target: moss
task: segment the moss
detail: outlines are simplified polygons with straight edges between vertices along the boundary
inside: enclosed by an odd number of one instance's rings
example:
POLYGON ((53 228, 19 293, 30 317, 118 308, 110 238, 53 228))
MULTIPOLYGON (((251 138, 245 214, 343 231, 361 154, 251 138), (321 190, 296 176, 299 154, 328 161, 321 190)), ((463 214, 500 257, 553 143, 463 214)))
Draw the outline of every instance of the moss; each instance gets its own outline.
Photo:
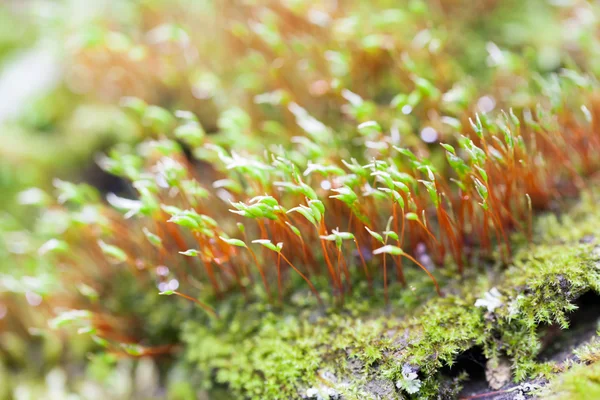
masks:
MULTIPOLYGON (((404 395, 421 398, 435 397, 441 393, 456 394, 462 381, 443 376, 442 371, 452 370, 458 355, 476 346, 481 346, 488 360, 509 357, 513 363, 513 377, 518 381, 541 374, 548 375, 553 366, 535 361, 540 349, 540 326, 554 324, 568 329, 568 313, 576 309, 574 300, 588 290, 600 291, 600 273, 594 255, 595 242, 579 243, 580 237, 597 233, 587 222, 597 217, 590 214, 592 197, 585 199, 568 214, 557 219, 552 216, 542 217, 536 227, 546 231, 536 237, 537 243, 524 245, 514 254, 511 266, 502 269, 495 265, 482 267, 485 273, 473 270, 461 280, 449 279, 444 284, 446 297, 435 297, 427 278, 415 279, 412 291, 392 286, 392 310, 386 313, 381 300, 381 289, 367 301, 365 294, 359 289, 342 308, 322 313, 309 304, 280 309, 255 303, 219 322, 191 321, 186 324, 182 338, 187 345, 187 360, 204 373, 203 386, 226 385, 236 397, 259 399, 284 399, 305 395, 310 388, 329 388, 347 398, 384 398, 404 395), (500 295, 496 308, 476 307, 474 303, 495 287, 500 295), (589 216, 582 219, 582 210, 589 216)), ((452 274, 437 272, 442 281, 452 274)), ((240 309, 231 304, 230 310, 240 309)))
POLYGON ((547 386, 542 389, 540 396, 549 400, 567 399, 574 400, 579 400, 600 398, 600 362, 596 362, 590 365, 578 364, 571 368, 566 372, 555 376, 547 386))

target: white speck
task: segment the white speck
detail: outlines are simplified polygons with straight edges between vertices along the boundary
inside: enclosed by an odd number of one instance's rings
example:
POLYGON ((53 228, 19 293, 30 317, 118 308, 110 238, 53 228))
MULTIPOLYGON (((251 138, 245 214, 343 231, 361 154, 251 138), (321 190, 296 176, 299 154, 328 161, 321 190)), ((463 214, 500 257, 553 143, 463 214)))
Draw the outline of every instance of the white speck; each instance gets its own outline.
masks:
POLYGON ((503 305, 502 296, 498 289, 494 287, 489 291, 485 293, 483 298, 477 299, 475 303, 475 307, 485 307, 489 312, 493 312, 497 308, 503 305))
POLYGON ((328 25, 331 21, 331 17, 327 13, 320 10, 311 9, 308 13, 308 18, 310 22, 316 25, 323 27, 328 25))
POLYGON ((177 290, 179 286, 179 284, 178 280, 174 279, 173 279, 169 281, 168 286, 168 290, 177 290))
POLYGON ((330 190, 332 187, 332 185, 330 181, 328 180, 322 180, 320 184, 321 188, 325 190, 330 190))
POLYGON ((426 127, 421 131, 420 135, 423 141, 427 142, 428 143, 432 143, 436 141, 438 137, 438 134, 436 130, 430 127, 426 127))
POLYGON ((413 108, 409 105, 404 105, 401 110, 403 114, 407 115, 411 113, 413 108))
POLYGON ((479 100, 478 99, 477 106, 483 113, 487 113, 491 111, 495 108, 496 103, 493 97, 489 96, 483 96, 479 100))
POLYGON ((357 107, 363 104, 363 99, 357 94, 346 89, 343 89, 341 93, 344 98, 345 99, 351 104, 356 107, 357 107))
POLYGON ((3 95, 0 101, 0 122, 15 117, 22 109, 26 108, 31 99, 39 95, 48 91, 56 85, 60 77, 61 72, 60 67, 60 61, 57 54, 49 49, 41 42, 37 47, 22 53, 4 67, 0 76, 0 91, 3 95))
POLYGON ((38 253, 39 255, 43 255, 52 250, 56 248, 60 245, 60 242, 56 239, 51 239, 46 242, 38 249, 38 253))
POLYGON ((42 297, 36 293, 27 291, 25 295, 26 297, 27 302, 32 306, 35 306, 33 307, 40 305, 42 301, 42 297))
POLYGON ((397 144, 401 143, 400 142, 400 133, 397 125, 394 124, 391 128, 390 132, 391 136, 392 143, 397 144))
POLYGON ((493 66, 497 66, 504 65, 506 61, 504 54, 500 48, 496 44, 492 42, 488 42, 486 45, 486 49, 489 55, 488 58, 488 65, 493 66))
POLYGON ((227 203, 234 200, 234 198, 232 194, 228 191, 222 188, 221 188, 216 191, 217 198, 218 197, 222 200, 227 203))
POLYGON ((31 188, 18 193, 18 202, 23 205, 34 205, 42 203, 47 197, 45 192, 38 188, 31 188))
POLYGON ((158 285, 158 288, 160 292, 164 292, 170 289, 168 283, 164 282, 160 282, 158 285))
POLYGON ((402 370, 402 378, 396 382, 396 387, 405 391, 410 394, 414 394, 420 391, 422 383, 419 379, 417 374, 410 365, 404 364, 402 370))
POLYGON ((161 276, 165 276, 168 275, 169 271, 169 268, 163 265, 156 267, 156 271, 157 275, 161 276))

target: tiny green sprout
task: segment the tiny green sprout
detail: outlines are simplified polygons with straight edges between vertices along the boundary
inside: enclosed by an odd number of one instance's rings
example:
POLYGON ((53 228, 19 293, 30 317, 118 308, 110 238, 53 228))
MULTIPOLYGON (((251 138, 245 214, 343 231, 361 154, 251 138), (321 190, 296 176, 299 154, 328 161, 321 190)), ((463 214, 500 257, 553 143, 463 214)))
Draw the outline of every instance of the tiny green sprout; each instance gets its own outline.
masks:
POLYGON ((465 177, 470 171, 470 169, 463 159, 457 156, 453 152, 447 151, 446 155, 448 162, 453 170, 456 172, 461 179, 465 177))
POLYGON ((408 96, 406 102, 406 106, 410 106, 410 110, 414 109, 421 101, 423 97, 422 93, 418 90, 413 90, 408 96))
POLYGON ((511 120, 515 127, 520 127, 520 121, 518 117, 515 114, 512 107, 509 110, 509 115, 511 120))
POLYGON ((379 188, 377 189, 381 191, 389 194, 393 201, 400 205, 401 208, 404 209, 405 205, 404 199, 402 197, 396 190, 394 190, 386 188, 379 188))
POLYGON ((370 136, 383 133, 382 132, 382 128, 381 127, 377 122, 373 121, 368 121, 362 123, 358 125, 358 131, 361 135, 366 136, 370 136))
POLYGON ((218 189, 222 189, 220 188, 226 189, 231 192, 237 194, 242 193, 243 189, 241 185, 237 182, 231 179, 223 179, 215 181, 212 185, 214 189, 218 189))
POLYGON ((453 178, 450 178, 450 181, 454 183, 459 187, 462 192, 466 192, 467 190, 467 189, 464 183, 460 181, 453 178))
POLYGON ((473 166, 478 170, 483 180, 487 185, 488 182, 488 177, 487 173, 484 169, 477 165, 473 166))
POLYGON ((392 189, 394 186, 394 182, 389 173, 384 171, 375 171, 371 173, 371 177, 372 176, 376 177, 376 181, 382 183, 386 185, 388 189, 392 189))
POLYGON ((456 154, 454 147, 448 144, 442 143, 439 144, 450 153, 454 155, 456 154))
POLYGON ((150 243, 154 246, 158 248, 162 248, 162 239, 157 235, 151 232, 145 227, 143 227, 142 230, 144 234, 150 243))
POLYGON ((173 216, 179 214, 180 214, 184 211, 183 210, 177 207, 169 205, 163 204, 161 204, 160 208, 166 213, 169 215, 173 216))
POLYGON ((108 193, 106 197, 107 202, 116 209, 122 211, 126 211, 124 218, 127 219, 135 215, 142 209, 143 205, 142 201, 123 198, 118 196, 113 193, 108 193))
POLYGON ((488 196, 488 190, 486 186, 478 179, 474 177, 473 176, 473 180, 475 184, 477 192, 484 202, 487 200, 488 196))
POLYGON ((202 128, 200 124, 196 122, 188 122, 184 124, 177 127, 174 132, 175 137, 181 140, 185 143, 192 147, 196 147, 201 146, 204 142, 205 136, 205 132, 202 128))
POLYGON ((242 247, 247 248, 247 245, 241 240, 232 238, 228 238, 221 236, 218 238, 230 245, 238 247, 242 247))
POLYGON ((120 101, 120 106, 135 113, 140 119, 145 114, 148 104, 143 100, 136 97, 123 97, 120 101))
POLYGON ((245 234, 246 229, 244 224, 240 222, 239 221, 236 225, 239 231, 243 234, 245 234))
POLYGON ((106 348, 110 347, 109 346, 109 341, 96 335, 92 335, 91 338, 94 342, 95 343, 101 347, 106 348))
POLYGON ((211 217, 207 215, 203 214, 200 214, 198 217, 202 223, 206 226, 213 228, 216 228, 218 225, 217 221, 211 217))
POLYGON ((99 296, 97 290, 90 286, 83 283, 79 283, 77 286, 77 290, 85 297, 93 301, 97 301, 99 296))
POLYGON ((195 249, 189 249, 185 251, 180 251, 179 254, 180 254, 191 257, 195 257, 199 255, 200 253, 201 252, 195 249))
POLYGON ((348 162, 342 159, 342 163, 352 172, 358 176, 362 177, 363 178, 367 178, 369 175, 368 169, 363 166, 361 166, 355 158, 351 158, 351 163, 348 162))
POLYGON ((418 221, 419 219, 418 215, 415 213, 413 212, 409 212, 405 214, 405 218, 408 220, 413 221, 418 221))
POLYGON ((390 216, 387 221, 386 224, 385 231, 389 231, 391 228, 393 220, 394 222, 394 217, 392 216, 390 216))
POLYGON ((142 204, 140 211, 143 215, 151 215, 160 209, 160 204, 157 199, 155 195, 151 191, 151 190, 145 187, 139 187, 137 189, 139 193, 139 197, 142 204))
POLYGON ((292 114, 296 117, 296 123, 314 140, 319 143, 325 143, 329 141, 332 134, 330 129, 324 124, 310 115, 306 110, 292 101, 288 106, 288 108, 292 114))
POLYGON ((315 191, 310 186, 303 182, 300 182, 301 191, 308 199, 313 200, 318 200, 318 197, 315 191))
POLYGON ((304 171, 303 176, 308 176, 314 172, 318 173, 323 176, 327 176, 332 175, 341 176, 345 174, 345 171, 337 166, 329 165, 326 166, 309 161, 308 164, 307 169, 304 171))
POLYGON ((101 250, 104 254, 117 262, 125 262, 128 258, 127 254, 123 250, 116 246, 108 244, 99 239, 98 244, 101 250))
POLYGON ((413 262, 423 270, 431 279, 434 284, 437 294, 441 297, 441 292, 438 284, 436 280, 430 272, 419 262, 414 258, 408 254, 402 249, 396 246, 390 245, 386 245, 377 249, 373 250, 373 254, 377 255, 380 254, 385 254, 396 255, 401 256, 407 258, 413 262))
POLYGON ((383 237, 378 233, 373 231, 366 226, 365 227, 365 228, 371 236, 381 243, 383 244, 385 243, 383 237))
POLYGON ((403 155, 407 157, 411 160, 413 161, 417 161, 417 158, 415 154, 410 150, 406 148, 402 148, 395 146, 393 146, 394 149, 403 155))
POLYGON ((394 186, 399 189, 403 191, 404 193, 408 194, 410 193, 410 189, 405 183, 398 181, 393 181, 394 186))
POLYGON ((198 119, 194 113, 190 111, 182 110, 176 110, 174 115, 178 118, 187 122, 194 122, 199 123, 198 119))
POLYGON ((436 99, 440 97, 440 91, 428 80, 421 77, 415 77, 413 80, 417 88, 423 96, 432 99, 436 99))
POLYGON ((177 291, 171 290, 167 290, 165 291, 159 292, 159 295, 166 296, 176 295, 177 296, 193 302, 195 303, 207 312, 211 316, 218 319, 219 317, 215 311, 212 307, 197 299, 177 291))
POLYGON ((345 187, 331 189, 335 192, 339 194, 330 196, 328 198, 338 199, 345 203, 346 205, 351 206, 359 199, 357 195, 349 186, 343 186, 345 187))
POLYGON ((95 334, 97 333, 97 329, 91 326, 85 326, 78 329, 77 330, 77 334, 81 335, 88 334, 95 334))
POLYGON ((151 129, 156 133, 163 133, 168 131, 169 127, 173 124, 174 120, 170 112, 165 109, 164 108, 152 105, 147 107, 144 112, 142 119, 143 124, 151 129))
POLYGON ((185 195, 189 198, 192 203, 197 204, 197 199, 204 199, 209 197, 209 192, 204 188, 195 180, 189 179, 180 181, 180 186, 185 195))
POLYGON ((397 241, 399 240, 399 237, 397 233, 391 230, 387 230, 382 233, 384 234, 386 239, 385 241, 387 242, 387 238, 390 237, 394 240, 397 241))
POLYGON ((44 243, 38 250, 38 254, 41 256, 50 253, 55 253, 62 254, 66 253, 69 249, 69 245, 64 241, 53 238, 44 243))
POLYGON ((283 246, 282 242, 277 243, 277 245, 273 244, 270 240, 266 239, 256 239, 258 240, 253 240, 252 243, 260 244, 261 245, 277 253, 280 253, 283 246))
POLYGON ((133 344, 131 344, 121 343, 121 346, 126 353, 131 356, 137 357, 142 355, 143 353, 143 347, 139 345, 133 344))
POLYGON ((470 117, 469 120, 470 124, 475 134, 480 138, 482 138, 483 134, 483 128, 482 123, 480 117, 478 113, 476 113, 476 119, 474 122, 470 117))
POLYGON ((355 237, 352 233, 348 232, 343 232, 336 230, 338 229, 333 229, 332 231, 336 236, 341 238, 343 240, 353 240, 355 237))
POLYGON ((316 226, 318 225, 317 221, 314 216, 313 213, 312 209, 303 205, 299 205, 288 210, 287 213, 297 212, 303 216, 312 224, 316 226))
POLYGON ((440 120, 441 120, 441 122, 450 127, 456 131, 461 131, 462 129, 462 125, 460 121, 456 118, 451 117, 447 116, 443 116, 440 120))
POLYGON ((256 196, 248 201, 251 204, 256 203, 260 203, 265 204, 270 207, 275 207, 280 206, 278 202, 274 197, 266 195, 262 195, 264 196, 256 196))
POLYGON ((76 184, 58 179, 54 179, 53 184, 58 192, 58 201, 60 204, 69 203, 80 205, 94 203, 98 201, 99 197, 97 191, 91 186, 84 184, 76 184))
POLYGON ((92 317, 92 313, 88 310, 69 310, 61 313, 56 317, 49 321, 49 326, 54 329, 60 328, 74 323, 83 323, 88 324, 92 317))
POLYGON ((308 204, 313 213, 314 219, 318 222, 320 222, 325 212, 325 208, 323 203, 319 200, 309 200, 308 204))
POLYGON ((326 235, 322 235, 318 236, 323 240, 330 241, 332 241, 332 242, 336 240, 336 235, 332 234, 326 235))
POLYGON ((192 230, 196 230, 200 228, 200 226, 197 220, 193 218, 188 215, 180 214, 176 214, 178 215, 173 215, 168 221, 192 230))
POLYGON ((302 235, 299 229, 287 221, 285 221, 285 224, 291 229, 293 233, 299 237, 302 237, 302 235))
POLYGON ((373 254, 377 255, 379 254, 383 254, 400 255, 404 255, 405 253, 402 249, 396 246, 390 245, 386 245, 384 246, 373 250, 373 254))
POLYGON ((434 182, 431 182, 423 180, 418 180, 423 184, 424 184, 429 195, 432 203, 437 207, 440 205, 440 200, 439 195, 434 182))
POLYGON ((406 104, 407 102, 408 97, 407 95, 403 93, 398 93, 400 94, 395 95, 390 102, 390 107, 393 108, 401 110, 406 104))

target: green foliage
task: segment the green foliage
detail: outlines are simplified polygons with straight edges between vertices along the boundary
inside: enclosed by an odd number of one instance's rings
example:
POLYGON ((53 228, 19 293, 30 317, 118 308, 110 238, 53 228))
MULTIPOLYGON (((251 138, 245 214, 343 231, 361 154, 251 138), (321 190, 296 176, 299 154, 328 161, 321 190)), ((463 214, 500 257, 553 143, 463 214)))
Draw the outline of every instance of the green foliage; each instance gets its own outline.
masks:
POLYGON ((596 362, 590 365, 580 364, 575 366, 566 372, 556 375, 547 386, 543 388, 540 394, 543 398, 551 400, 565 399, 582 400, 600 397, 600 386, 599 382, 600 376, 600 363, 596 362))

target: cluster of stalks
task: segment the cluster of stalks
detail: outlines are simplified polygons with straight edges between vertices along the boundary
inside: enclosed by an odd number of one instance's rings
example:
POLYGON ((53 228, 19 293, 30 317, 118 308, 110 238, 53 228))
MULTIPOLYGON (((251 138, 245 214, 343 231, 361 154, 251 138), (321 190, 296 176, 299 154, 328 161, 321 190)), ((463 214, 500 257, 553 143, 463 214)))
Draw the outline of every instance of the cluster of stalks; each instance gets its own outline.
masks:
MULTIPOLYGON (((446 159, 438 163, 425 156, 424 148, 402 148, 393 144, 392 133, 372 120, 358 125, 356 135, 365 143, 380 143, 376 157, 367 145, 361 159, 337 159, 338 152, 325 150, 334 143, 334 132, 295 104, 289 104, 307 135, 293 138, 293 147, 273 146, 260 155, 230 152, 206 135, 193 113, 179 111, 174 115, 133 98, 124 102, 155 135, 132 150, 116 149, 98 160, 102 168, 129 181, 136 194, 132 199, 111 193, 106 198, 108 205, 88 186, 56 181, 59 209, 69 215, 70 225, 61 237, 50 239, 39 251, 54 258, 69 281, 98 292, 123 272, 133 277, 143 287, 154 286, 164 295, 177 295, 194 302, 214 318, 220 318, 214 303, 234 290, 249 298, 264 296, 274 304, 283 302, 293 288, 290 282, 300 278, 322 306, 322 294, 328 291, 338 305, 357 283, 365 280, 370 288, 382 284, 387 302, 389 281, 406 285, 405 268, 419 267, 429 275, 438 294, 442 293, 431 271, 453 263, 461 274, 473 256, 494 255, 508 261, 511 250, 509 234, 516 230, 531 238, 533 210, 547 208, 552 201, 583 189, 582 176, 598 169, 600 138, 594 124, 600 113, 596 89, 576 87, 566 78, 560 81, 565 94, 587 102, 574 111, 566 101, 551 112, 543 109, 475 115, 464 134, 457 133, 435 151, 444 151, 446 159)), ((96 314, 85 316, 96 334, 123 342, 128 338, 111 335, 99 301, 90 307, 96 314)))

